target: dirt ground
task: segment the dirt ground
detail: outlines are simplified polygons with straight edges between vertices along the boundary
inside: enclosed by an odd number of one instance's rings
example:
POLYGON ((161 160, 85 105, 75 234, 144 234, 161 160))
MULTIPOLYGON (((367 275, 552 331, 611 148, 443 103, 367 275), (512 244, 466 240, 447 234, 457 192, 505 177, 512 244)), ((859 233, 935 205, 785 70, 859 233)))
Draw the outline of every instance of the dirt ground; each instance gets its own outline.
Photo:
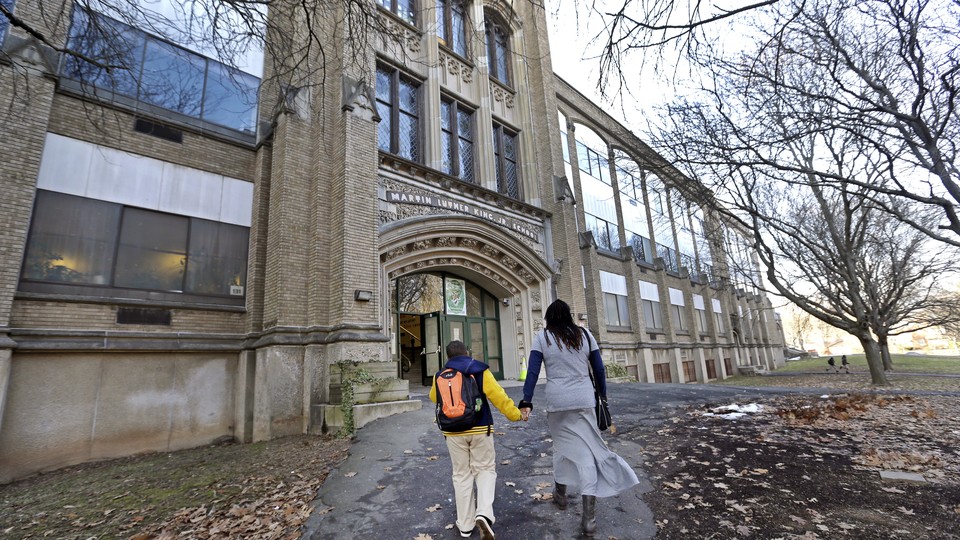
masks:
MULTIPOLYGON (((681 410, 661 426, 634 426, 633 431, 643 449, 644 468, 656 488, 643 499, 652 507, 659 531, 657 538, 672 539, 749 538, 960 539, 960 404, 957 396, 880 397, 852 393, 846 396, 795 395, 740 405, 743 411, 717 410, 724 403, 681 410), (881 481, 880 470, 910 471, 924 475, 925 484, 881 481)), ((0 487, 0 538, 108 539, 237 538, 298 538, 318 487, 349 452, 349 440, 302 436, 249 445, 225 444, 171 453, 162 453, 70 467, 0 487)))
POLYGON ((707 406, 695 409, 652 434, 645 447, 647 469, 656 488, 646 499, 657 518, 660 539, 714 538, 807 539, 845 538, 858 539, 960 539, 960 410, 956 396, 890 397, 855 394, 839 397, 795 396, 748 404, 744 412, 707 406), (927 483, 881 481, 880 470, 921 473, 927 483))

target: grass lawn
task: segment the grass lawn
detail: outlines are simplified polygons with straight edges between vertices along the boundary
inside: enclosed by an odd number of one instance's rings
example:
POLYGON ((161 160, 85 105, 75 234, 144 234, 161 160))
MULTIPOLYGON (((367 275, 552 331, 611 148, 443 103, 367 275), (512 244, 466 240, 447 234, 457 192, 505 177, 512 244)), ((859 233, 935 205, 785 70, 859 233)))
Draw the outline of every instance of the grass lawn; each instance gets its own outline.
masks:
MULTIPOLYGON (((960 374, 960 356, 940 356, 924 355, 920 356, 899 354, 892 354, 892 360, 895 372, 910 373, 960 374)), ((824 357, 787 362, 785 367, 779 368, 777 372, 825 372, 829 355, 824 357)), ((848 355, 848 359, 851 363, 850 370, 863 371, 868 370, 864 354, 848 355)), ((840 354, 835 357, 836 365, 840 368, 840 354)))
MULTIPOLYGON (((840 389, 854 391, 877 389, 882 388, 873 385, 864 354, 848 355, 851 374, 827 372, 827 357, 787 362, 786 366, 762 376, 734 376, 711 384, 756 387, 782 387, 840 389)), ((960 375, 960 356, 919 356, 894 354, 892 358, 894 370, 886 373, 889 385, 883 388, 888 390, 960 392, 960 377, 944 377, 939 375, 960 375)), ((834 357, 839 368, 840 355, 834 357)))

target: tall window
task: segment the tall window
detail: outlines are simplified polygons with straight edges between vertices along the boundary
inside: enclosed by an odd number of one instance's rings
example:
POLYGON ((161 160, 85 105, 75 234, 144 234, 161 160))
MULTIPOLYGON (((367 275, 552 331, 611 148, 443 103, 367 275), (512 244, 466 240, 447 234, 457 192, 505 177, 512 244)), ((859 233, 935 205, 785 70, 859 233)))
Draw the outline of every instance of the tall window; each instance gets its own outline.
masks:
POLYGON ((177 113, 248 133, 255 132, 257 104, 258 78, 164 41, 103 15, 78 8, 74 10, 68 43, 69 47, 111 69, 107 69, 74 56, 66 55, 60 73, 64 78, 177 113))
POLYGON ((628 308, 626 284, 626 280, 624 276, 603 271, 600 271, 601 289, 603 295, 606 323, 609 326, 630 328, 630 320, 628 308))
POLYGON ((666 270, 673 272, 679 272, 679 260, 675 245, 673 226, 669 213, 667 192, 664 184, 656 175, 650 174, 646 177, 647 192, 650 202, 656 245, 656 256, 663 259, 666 270))
POLYGON ((231 224, 125 206, 120 204, 38 189, 35 209, 27 245, 23 273, 23 281, 73 284, 222 296, 241 295, 245 279, 249 228, 231 224))
POLYGON ((488 18, 485 23, 485 32, 487 52, 489 61, 489 68, 490 76, 504 84, 509 86, 511 83, 508 62, 510 53, 509 46, 509 36, 505 26, 496 20, 492 20, 488 18))
POLYGON ((702 333, 708 332, 707 315, 705 309, 704 299, 702 295, 695 294, 693 295, 694 307, 697 318, 698 331, 702 333))
POLYGON ((441 44, 462 57, 468 58, 468 51, 466 34, 466 9, 464 0, 437 0, 437 28, 438 38, 441 44))
POLYGON ((518 135, 503 125, 493 122, 493 133, 497 187, 498 192, 515 199, 521 199, 519 171, 518 135))
POLYGON ((641 303, 643 308, 645 323, 646 327, 650 329, 662 329, 663 325, 660 300, 658 288, 656 284, 641 281, 639 282, 641 297, 641 303))
POLYGON ((605 149, 606 145, 599 136, 586 127, 582 126, 577 129, 576 148, 580 182, 584 206, 586 228, 592 232, 598 247, 612 251, 620 250, 619 220, 617 216, 614 191, 610 174, 608 156, 605 149))
POLYGON ((636 261, 652 264, 655 255, 650 236, 645 200, 643 194, 642 177, 636 162, 622 153, 617 153, 615 157, 616 169, 616 177, 619 188, 624 227, 628 245, 633 247, 633 255, 636 261))
POLYGON ((441 124, 442 172, 469 182, 474 182, 474 113, 463 105, 451 99, 444 97, 441 101, 441 124))
POLYGON ((685 318, 683 314, 685 303, 682 291, 674 288, 668 288, 671 307, 671 317, 675 330, 680 330, 682 331, 687 329, 685 318))
POLYGON ((409 23, 415 25, 416 23, 416 0, 378 0, 378 3, 386 9, 390 11, 409 23))
MULTIPOLYGON (((725 333, 725 327, 723 323, 723 315, 721 305, 719 299, 712 299, 712 309, 716 325, 716 331, 719 333, 725 333)), ((728 372, 729 374, 729 367, 728 372)))
POLYGON ((397 155, 412 161, 420 161, 420 137, 419 124, 420 104, 418 83, 391 67, 378 65, 376 76, 376 91, 377 111, 381 119, 378 128, 378 146, 380 150, 397 155))

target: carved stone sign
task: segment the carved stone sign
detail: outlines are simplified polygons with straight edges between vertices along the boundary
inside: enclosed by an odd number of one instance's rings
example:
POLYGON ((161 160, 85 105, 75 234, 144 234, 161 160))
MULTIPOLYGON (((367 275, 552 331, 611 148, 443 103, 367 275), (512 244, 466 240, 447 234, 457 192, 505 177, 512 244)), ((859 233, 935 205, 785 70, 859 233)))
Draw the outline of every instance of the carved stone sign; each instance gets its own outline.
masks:
POLYGON ((539 233, 526 224, 500 215, 480 207, 445 197, 415 193, 410 193, 391 191, 386 191, 386 202, 397 204, 409 204, 436 207, 480 218, 525 236, 535 241, 540 242, 539 233))

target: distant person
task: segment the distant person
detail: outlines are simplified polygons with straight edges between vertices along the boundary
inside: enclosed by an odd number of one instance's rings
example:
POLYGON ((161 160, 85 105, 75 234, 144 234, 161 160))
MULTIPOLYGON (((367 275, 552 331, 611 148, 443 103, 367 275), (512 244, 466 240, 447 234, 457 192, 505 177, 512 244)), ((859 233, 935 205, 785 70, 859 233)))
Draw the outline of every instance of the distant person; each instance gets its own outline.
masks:
MULTIPOLYGON (((444 389, 445 380, 441 375, 450 368, 464 376, 474 376, 480 394, 476 417, 465 430, 457 427, 455 432, 443 430, 452 464, 452 475, 457 513, 456 523, 461 537, 468 538, 472 535, 474 528, 479 529, 481 540, 493 540, 495 536, 493 529, 495 518, 493 507, 497 477, 493 430, 493 418, 489 403, 493 404, 511 421, 517 422, 524 417, 493 376, 488 365, 471 357, 463 341, 453 340, 446 347, 447 363, 435 378, 428 397, 434 402, 438 402, 438 384, 444 389)), ((441 392, 440 402, 455 401, 447 392, 441 392)), ((438 424, 440 424, 440 411, 438 406, 438 424)))
POLYGON ((604 366, 597 343, 591 334, 574 323, 569 305, 559 299, 550 305, 545 314, 546 327, 534 337, 530 352, 528 373, 523 390, 524 397, 519 406, 526 420, 532 410, 532 400, 542 364, 546 367, 545 408, 553 445, 554 503, 563 511, 567 506, 567 490, 580 491, 582 498, 581 533, 592 538, 596 530, 596 498, 615 496, 639 484, 636 474, 622 458, 610 450, 601 437, 594 408, 596 403, 589 372, 592 367, 600 399, 606 399, 606 382, 604 366))
POLYGON ((825 371, 831 372, 829 371, 838 372, 838 370, 836 367, 836 363, 834 357, 831 356, 828 360, 828 367, 825 371))
POLYGON ((849 362, 846 355, 842 355, 841 362, 842 368, 845 372, 849 374, 849 369, 848 367, 850 363, 849 362))

